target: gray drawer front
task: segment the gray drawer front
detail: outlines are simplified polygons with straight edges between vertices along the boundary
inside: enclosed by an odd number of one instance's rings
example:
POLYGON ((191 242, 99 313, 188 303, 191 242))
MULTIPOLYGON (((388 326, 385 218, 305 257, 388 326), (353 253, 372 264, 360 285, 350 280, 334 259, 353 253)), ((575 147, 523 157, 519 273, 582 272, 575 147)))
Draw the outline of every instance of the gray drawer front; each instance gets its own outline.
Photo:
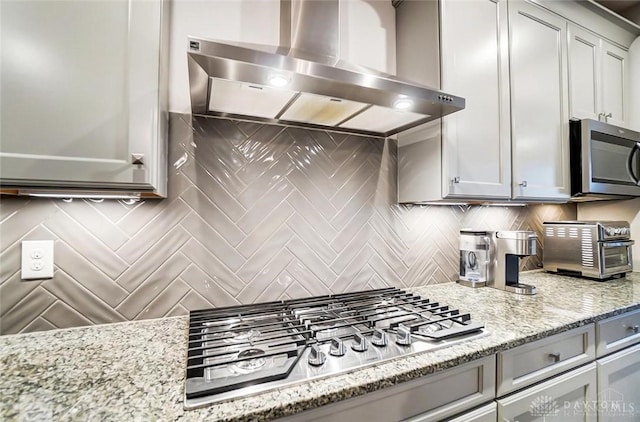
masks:
POLYGON ((497 404, 494 400, 491 403, 481 407, 472 411, 467 412, 455 418, 448 420, 448 422, 495 422, 497 419, 497 404))
POLYGON ((441 372, 357 397, 304 412, 281 420, 289 422, 333 422, 337 420, 377 422, 398 421, 408 418, 415 422, 438 421, 491 401, 495 396, 495 356, 488 356, 441 372))
POLYGON ((498 354, 497 393, 498 397, 530 385, 534 383, 589 362, 595 359, 595 326, 591 324, 529 343, 498 354))
POLYGON ((596 351, 598 357, 604 356, 611 353, 640 342, 640 309, 597 322, 596 327, 597 344, 596 351))
POLYGON ((593 362, 586 365, 501 399, 497 399, 498 407, 498 421, 512 422, 521 421, 545 421, 572 422, 597 422, 597 412, 584 407, 586 403, 595 403, 597 399, 597 375, 596 364, 593 362))

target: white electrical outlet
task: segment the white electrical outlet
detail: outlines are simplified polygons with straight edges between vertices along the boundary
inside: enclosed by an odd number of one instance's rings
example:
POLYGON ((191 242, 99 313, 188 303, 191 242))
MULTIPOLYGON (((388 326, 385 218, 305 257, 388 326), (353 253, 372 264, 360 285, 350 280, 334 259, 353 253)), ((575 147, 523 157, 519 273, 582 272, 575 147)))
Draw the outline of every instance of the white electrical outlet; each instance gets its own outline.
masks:
POLYGON ((22 241, 22 262, 21 279, 25 280, 32 279, 44 279, 53 277, 54 248, 52 239, 45 241, 22 241))

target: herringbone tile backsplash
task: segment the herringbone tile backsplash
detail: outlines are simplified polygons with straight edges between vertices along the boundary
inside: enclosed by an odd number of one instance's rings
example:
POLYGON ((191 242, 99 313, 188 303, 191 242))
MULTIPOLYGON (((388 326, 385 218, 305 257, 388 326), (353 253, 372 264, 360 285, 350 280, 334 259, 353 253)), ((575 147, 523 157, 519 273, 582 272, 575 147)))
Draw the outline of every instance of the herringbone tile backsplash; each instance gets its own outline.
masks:
MULTIPOLYGON (((186 314, 187 310, 391 286, 412 286, 456 280, 458 269, 458 233, 461 228, 508 229, 532 229, 540 233, 543 220, 576 218, 575 205, 545 205, 507 208, 472 206, 396 206, 396 149, 394 141, 212 118, 171 115, 169 199, 142 202, 13 198, 3 197, 0 204, 0 331, 4 334, 186 314), (55 270, 53 279, 41 281, 20 280, 21 240, 55 240, 55 270)), ((541 260, 531 256, 522 265, 534 269, 541 260)))

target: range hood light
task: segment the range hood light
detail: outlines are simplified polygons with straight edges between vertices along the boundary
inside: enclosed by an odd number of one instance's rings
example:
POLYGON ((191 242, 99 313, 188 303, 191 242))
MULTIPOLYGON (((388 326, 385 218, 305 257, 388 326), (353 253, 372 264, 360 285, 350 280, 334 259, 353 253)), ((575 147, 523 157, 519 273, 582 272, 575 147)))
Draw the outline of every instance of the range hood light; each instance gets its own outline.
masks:
POLYGON ((272 86, 277 87, 283 87, 288 85, 290 81, 289 79, 282 75, 274 74, 275 75, 271 75, 268 79, 268 83, 272 86))
POLYGON ((406 110, 410 109, 413 105, 412 101, 406 98, 403 98, 396 100, 393 105, 396 109, 402 110, 406 110))

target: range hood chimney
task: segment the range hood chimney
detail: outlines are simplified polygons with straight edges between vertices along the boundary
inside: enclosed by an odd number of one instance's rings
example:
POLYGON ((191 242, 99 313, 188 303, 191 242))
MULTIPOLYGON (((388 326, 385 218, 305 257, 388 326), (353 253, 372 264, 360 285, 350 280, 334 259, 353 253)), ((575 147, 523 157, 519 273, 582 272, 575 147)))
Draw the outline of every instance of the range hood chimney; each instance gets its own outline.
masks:
POLYGON ((307 127, 381 137, 386 137, 463 109, 465 105, 465 99, 435 89, 400 80, 393 76, 339 60, 339 0, 280 0, 280 46, 275 47, 208 40, 192 37, 188 38, 188 59, 192 112, 196 115, 212 115, 307 127))

